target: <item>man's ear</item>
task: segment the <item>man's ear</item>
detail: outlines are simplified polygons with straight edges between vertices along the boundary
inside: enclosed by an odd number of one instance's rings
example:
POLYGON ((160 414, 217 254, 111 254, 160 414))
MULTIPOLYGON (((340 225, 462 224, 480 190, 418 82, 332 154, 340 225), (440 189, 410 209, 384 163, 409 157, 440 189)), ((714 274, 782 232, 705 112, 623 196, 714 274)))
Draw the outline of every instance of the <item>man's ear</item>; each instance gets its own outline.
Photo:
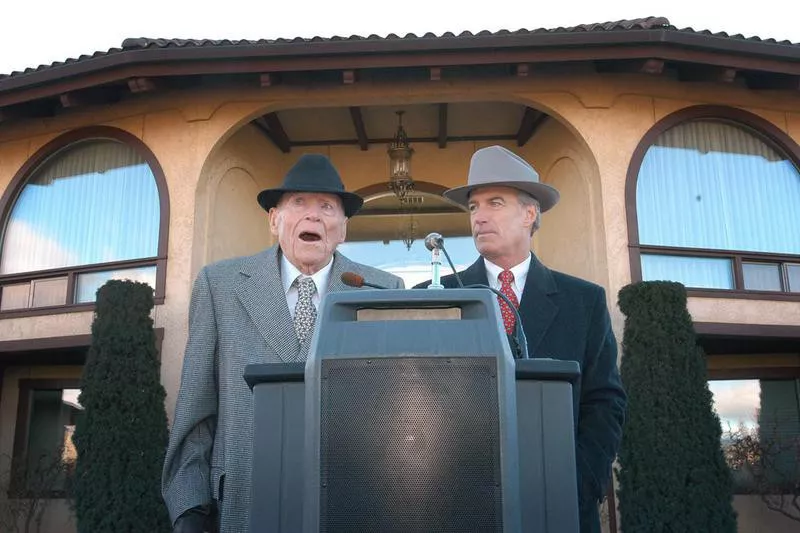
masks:
POLYGON ((345 217, 343 222, 342 233, 341 238, 338 243, 339 244, 343 243, 346 239, 347 230, 347 226, 349 219, 350 218, 345 217))
POLYGON ((537 212, 536 208, 532 205, 526 205, 525 208, 526 214, 525 219, 525 226, 529 228, 533 227, 533 226, 536 221, 537 216, 537 212))
POLYGON ((268 211, 269 219, 269 223, 270 231, 273 236, 278 236, 279 216, 279 212, 277 208, 273 207, 268 211))

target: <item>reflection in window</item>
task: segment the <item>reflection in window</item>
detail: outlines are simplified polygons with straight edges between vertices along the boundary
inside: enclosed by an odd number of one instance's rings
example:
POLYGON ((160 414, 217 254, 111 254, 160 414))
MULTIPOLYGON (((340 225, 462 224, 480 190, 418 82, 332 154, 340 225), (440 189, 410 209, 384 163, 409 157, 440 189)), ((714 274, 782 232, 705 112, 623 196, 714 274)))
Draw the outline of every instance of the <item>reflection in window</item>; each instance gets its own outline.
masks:
MULTIPOLYGON (((700 120, 681 124, 664 132, 646 152, 639 171, 636 194, 639 239, 642 246, 676 248, 674 256, 681 256, 680 248, 766 253, 788 255, 800 255, 800 211, 800 173, 791 161, 757 135, 744 128, 721 122, 700 120)), ((673 272, 653 271, 652 265, 643 266, 643 278, 683 281, 687 262, 692 264, 700 284, 692 278, 687 286, 709 288, 702 280, 718 279, 718 265, 695 254, 668 266, 660 255, 661 266, 677 268, 673 272), (659 277, 649 277, 653 272, 659 277)), ((750 278, 753 290, 782 290, 765 271, 755 272, 755 268, 743 275, 750 278)), ((716 288, 734 288, 717 286, 716 280, 710 285, 716 288)))
POLYGON ((147 163, 130 147, 120 142, 108 140, 91 140, 75 144, 52 157, 35 172, 22 190, 13 207, 6 227, 0 260, 0 275, 152 257, 157 255, 160 214, 159 196, 154 176, 147 163))
POLYGON ((781 291, 782 288, 780 264, 760 263, 748 263, 743 263, 744 284, 745 288, 750 290, 781 291))
POLYGON ((681 282, 685 287, 720 289, 733 289, 734 285, 731 259, 719 258, 685 257, 655 254, 641 254, 642 274, 644 280, 667 280, 681 282))
POLYGON ((72 439, 77 416, 82 409, 77 400, 80 391, 76 389, 35 389, 30 391, 28 400, 30 407, 27 424, 27 443, 22 456, 17 458, 16 478, 20 483, 16 486, 26 492, 43 494, 64 491, 69 475, 73 472, 77 455, 72 439))
POLYGON ((79 274, 77 278, 77 283, 75 299, 75 303, 95 302, 97 290, 109 280, 128 280, 147 283, 154 288, 156 284, 156 266, 146 266, 137 268, 79 274))
POLYGON ((790 491, 800 482, 800 380, 737 380, 708 382, 714 398, 714 403, 722 428, 722 445, 734 477, 736 493, 779 494, 790 491))
POLYGON ((787 267, 787 274, 789 289, 792 292, 800 292, 800 264, 788 264, 787 267))
MULTIPOLYGON (((403 242, 398 240, 388 241, 373 241, 347 242, 340 245, 337 249, 352 260, 387 271, 400 277, 404 280, 406 288, 410 288, 417 284, 431 279, 431 252, 425 247, 423 239, 413 241, 410 251, 403 242)), ((471 237, 452 237, 446 239, 445 246, 456 269, 460 271, 472 264, 477 259, 478 255, 471 237)), ((442 253, 441 258, 442 264, 440 272, 442 276, 452 273, 446 259, 442 253)))

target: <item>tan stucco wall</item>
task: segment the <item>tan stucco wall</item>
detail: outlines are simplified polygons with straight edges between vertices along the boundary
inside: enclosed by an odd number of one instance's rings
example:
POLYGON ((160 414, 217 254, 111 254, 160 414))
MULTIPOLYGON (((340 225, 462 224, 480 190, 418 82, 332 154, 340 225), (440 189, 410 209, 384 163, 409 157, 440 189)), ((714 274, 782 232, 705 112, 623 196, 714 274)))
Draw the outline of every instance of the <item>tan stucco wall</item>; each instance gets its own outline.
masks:
MULTIPOLYGON (((625 203, 625 181, 631 155, 645 132, 666 114, 689 105, 710 103, 741 107, 760 116, 800 141, 800 97, 788 92, 756 93, 734 85, 679 83, 668 78, 630 75, 543 75, 526 78, 473 82, 458 80, 440 82, 320 86, 308 91, 287 87, 194 91, 138 97, 115 105, 68 112, 55 118, 0 124, 0 189, 4 189, 21 165, 38 148, 61 133, 82 126, 101 124, 117 126, 137 136, 152 150, 164 170, 171 198, 166 301, 155 310, 156 326, 164 328, 162 379, 169 392, 168 410, 171 414, 186 335, 186 312, 193 278, 200 266, 214 259, 257 249, 271 242, 258 229, 263 216, 249 198, 260 188, 279 182, 283 174, 303 150, 282 154, 252 128, 239 129, 257 115, 281 108, 475 101, 509 101, 531 105, 554 116, 524 148, 509 145, 538 167, 544 180, 562 188, 563 202, 544 217, 542 231, 534 240, 534 247, 548 264, 606 285, 617 332, 621 337, 621 317, 616 308, 616 293, 630 281, 625 203)), ((689 306, 696 320, 782 324, 798 324, 800 305, 792 302, 692 299, 689 306)), ((433 145, 415 145, 414 174, 416 178, 448 186, 464 183, 470 154, 480 145, 476 143, 451 143, 444 151, 433 145)), ((382 181, 387 172, 385 150, 375 147, 363 153, 355 146, 330 146, 308 150, 330 154, 351 190, 382 181)), ((88 333, 92 313, 0 320, 0 339, 6 340, 88 333)))

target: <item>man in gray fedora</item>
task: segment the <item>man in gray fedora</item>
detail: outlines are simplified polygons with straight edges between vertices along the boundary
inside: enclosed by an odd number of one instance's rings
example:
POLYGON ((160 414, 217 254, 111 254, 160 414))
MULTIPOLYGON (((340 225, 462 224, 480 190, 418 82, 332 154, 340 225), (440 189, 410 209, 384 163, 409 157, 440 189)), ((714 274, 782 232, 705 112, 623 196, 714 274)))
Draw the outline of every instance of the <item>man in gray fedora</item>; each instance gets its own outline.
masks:
POLYGON ((176 533, 215 531, 242 533, 248 531, 253 424, 252 396, 243 378, 245 366, 252 363, 305 361, 320 301, 327 292, 353 290, 341 281, 341 274, 353 271, 374 283, 391 288, 404 288, 401 278, 351 261, 335 250, 345 239, 348 218, 358 213, 364 199, 346 190, 337 171, 326 156, 303 155, 285 176, 282 186, 262 191, 256 200, 269 214, 269 227, 279 244, 253 256, 224 260, 204 267, 195 279, 189 313, 189 334, 184 357, 182 377, 162 478, 162 492, 176 533))
MULTIPOLYGON (((576 428, 576 452, 581 532, 588 533, 600 532, 598 504, 603 498, 611 477, 611 465, 618 451, 627 400, 617 370, 617 345, 611 326, 604 288, 587 281, 548 269, 531 251, 531 238, 540 225, 541 214, 554 206, 560 200, 556 188, 540 183, 538 173, 522 158, 499 145, 477 150, 471 160, 467 185, 447 190, 443 196, 469 209, 472 234, 480 259, 459 274, 464 285, 486 284, 503 292, 518 309, 531 356, 579 361, 582 377, 573 390, 574 417, 576 428)), ((502 299, 498 299, 507 333, 511 334, 515 326, 515 316, 502 299)), ((442 278, 441 283, 448 288, 458 287, 454 274, 442 278)), ((427 282, 416 287, 428 286, 427 282)))

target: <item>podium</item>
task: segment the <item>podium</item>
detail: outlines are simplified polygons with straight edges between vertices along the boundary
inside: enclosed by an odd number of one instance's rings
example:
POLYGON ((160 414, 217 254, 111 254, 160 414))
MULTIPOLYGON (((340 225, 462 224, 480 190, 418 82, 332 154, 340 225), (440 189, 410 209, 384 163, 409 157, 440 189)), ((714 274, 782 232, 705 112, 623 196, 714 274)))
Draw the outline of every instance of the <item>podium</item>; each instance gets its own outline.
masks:
POLYGON ((452 289, 444 290, 367 290, 330 293, 323 299, 306 363, 247 365, 244 377, 253 391, 254 419, 250 532, 456 532, 467 531, 579 533, 572 395, 572 385, 579 376, 578 362, 547 359, 514 360, 510 351, 495 295, 485 289, 452 289))

